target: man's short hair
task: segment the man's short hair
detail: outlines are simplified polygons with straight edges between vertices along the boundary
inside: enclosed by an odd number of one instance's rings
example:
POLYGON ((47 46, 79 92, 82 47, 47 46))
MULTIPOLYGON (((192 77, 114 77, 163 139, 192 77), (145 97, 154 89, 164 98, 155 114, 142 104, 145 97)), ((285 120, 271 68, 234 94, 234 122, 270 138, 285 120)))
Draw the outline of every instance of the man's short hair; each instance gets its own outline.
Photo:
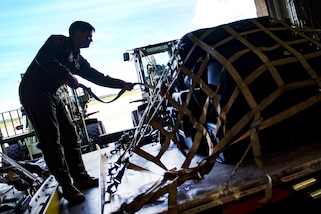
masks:
POLYGON ((84 32, 94 32, 95 30, 95 28, 90 24, 86 22, 82 21, 76 21, 72 23, 69 28, 69 35, 72 36, 73 36, 75 32, 79 30, 79 31, 84 32))

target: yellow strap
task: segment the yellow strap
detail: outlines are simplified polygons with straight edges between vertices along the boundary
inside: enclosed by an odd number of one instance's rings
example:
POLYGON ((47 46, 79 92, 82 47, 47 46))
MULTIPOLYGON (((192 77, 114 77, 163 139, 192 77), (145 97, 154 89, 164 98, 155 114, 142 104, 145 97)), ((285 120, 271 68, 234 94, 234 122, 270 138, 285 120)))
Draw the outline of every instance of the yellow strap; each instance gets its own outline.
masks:
MULTIPOLYGON (((312 78, 313 79, 317 79, 319 76, 310 65, 304 57, 304 55, 298 51, 293 48, 288 44, 279 38, 269 30, 263 26, 258 22, 255 20, 253 20, 253 23, 265 33, 269 35, 269 36, 280 44, 295 56, 299 61, 308 73, 312 78)), ((312 41, 320 47, 321 44, 310 38, 309 37, 309 41, 313 42, 312 41)), ((294 33, 299 33, 292 28, 289 27, 284 24, 288 30, 294 31, 294 33)), ((321 87, 321 82, 319 81, 317 81, 318 86, 321 87)), ((300 34, 301 36, 304 34, 300 33, 300 34)), ((305 38, 308 38, 306 35, 305 38)))
POLYGON ((177 189, 178 177, 177 177, 167 186, 169 186, 168 191, 169 192, 168 199, 168 213, 174 214, 178 214, 177 198, 177 189))
POLYGON ((251 122, 250 134, 251 132, 250 139, 250 140, 252 147, 254 158, 255 161, 257 166, 261 169, 263 169, 263 163, 261 159, 262 156, 260 144, 258 136, 258 133, 259 127, 262 121, 259 111, 254 117, 254 119, 252 123, 251 122))

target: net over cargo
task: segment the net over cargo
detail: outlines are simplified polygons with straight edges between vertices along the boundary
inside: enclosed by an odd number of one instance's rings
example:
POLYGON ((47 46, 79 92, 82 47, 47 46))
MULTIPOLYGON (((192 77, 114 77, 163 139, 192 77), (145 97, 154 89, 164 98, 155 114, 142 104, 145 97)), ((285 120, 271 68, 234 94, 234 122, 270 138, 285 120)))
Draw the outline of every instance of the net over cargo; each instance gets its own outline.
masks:
MULTIPOLYGON (((280 149, 283 140, 294 139, 301 141, 303 132, 315 133, 311 122, 320 120, 320 103, 321 45, 318 31, 305 28, 297 28, 281 21, 265 17, 238 21, 212 28, 202 29, 187 34, 181 38, 174 57, 170 59, 168 66, 159 83, 138 127, 128 143, 119 148, 120 154, 114 162, 112 181, 108 188, 109 194, 113 194, 122 186, 122 178, 128 173, 137 173, 144 177, 149 176, 148 183, 143 184, 140 193, 121 204, 118 210, 122 212, 134 212, 164 196, 167 198, 168 210, 174 213, 179 211, 178 205, 178 187, 188 180, 200 180, 214 168, 216 161, 236 163, 250 153, 259 168, 265 168, 260 156, 271 149, 280 149), (284 128, 292 124, 291 129, 284 128)), ((135 185, 139 184, 139 175, 136 180, 129 180, 135 185)))

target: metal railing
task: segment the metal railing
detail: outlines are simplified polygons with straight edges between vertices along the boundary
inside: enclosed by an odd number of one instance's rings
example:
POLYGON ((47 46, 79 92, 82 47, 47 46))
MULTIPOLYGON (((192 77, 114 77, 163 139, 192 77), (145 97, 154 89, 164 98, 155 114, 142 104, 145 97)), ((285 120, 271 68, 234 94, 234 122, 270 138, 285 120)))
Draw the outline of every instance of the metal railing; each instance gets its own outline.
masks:
POLYGON ((1 130, 0 135, 0 139, 1 143, 9 142, 24 138, 30 136, 34 135, 33 131, 29 130, 28 131, 27 123, 27 119, 22 112, 21 109, 15 109, 13 110, 12 110, 0 113, 0 126, 1 130))

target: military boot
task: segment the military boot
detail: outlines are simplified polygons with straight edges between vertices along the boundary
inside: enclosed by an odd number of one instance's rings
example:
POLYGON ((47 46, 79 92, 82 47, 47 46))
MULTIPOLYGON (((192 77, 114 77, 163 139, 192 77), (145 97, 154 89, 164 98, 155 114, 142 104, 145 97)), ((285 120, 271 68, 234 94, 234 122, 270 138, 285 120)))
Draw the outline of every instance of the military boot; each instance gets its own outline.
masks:
POLYGON ((73 185, 68 185, 66 186, 62 186, 63 196, 68 202, 68 203, 70 206, 75 205, 81 203, 85 201, 85 196, 73 185))
POLYGON ((88 175, 84 175, 80 176, 73 178, 74 182, 74 184, 77 188, 82 189, 87 189, 97 187, 99 186, 99 179, 97 178, 92 177, 88 175))

